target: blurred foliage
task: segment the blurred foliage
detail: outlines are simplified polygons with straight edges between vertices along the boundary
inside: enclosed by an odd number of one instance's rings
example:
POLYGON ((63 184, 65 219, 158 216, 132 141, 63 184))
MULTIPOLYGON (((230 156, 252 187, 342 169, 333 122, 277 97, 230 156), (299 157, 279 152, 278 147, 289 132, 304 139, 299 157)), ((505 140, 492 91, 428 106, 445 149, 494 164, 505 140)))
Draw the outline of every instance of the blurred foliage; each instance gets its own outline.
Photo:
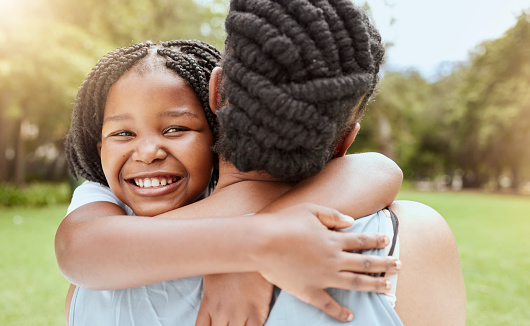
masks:
POLYGON ((530 92, 530 13, 523 13, 519 15, 516 25, 509 29, 501 38, 478 45, 472 53, 468 62, 453 66, 453 72, 433 82, 428 81, 415 71, 391 71, 386 73, 381 81, 378 94, 369 106, 353 151, 374 150, 382 152, 396 160, 404 170, 405 178, 414 179, 432 179, 442 175, 461 175, 464 187, 483 187, 488 185, 498 189, 503 185, 501 180, 508 178, 511 188, 516 189, 530 178, 530 92))
POLYGON ((223 45, 224 31, 222 27, 228 7, 228 1, 216 0, 111 0, 86 0, 82 2, 67 0, 48 0, 53 9, 54 20, 63 20, 67 23, 81 28, 94 38, 102 39, 114 45, 121 46, 151 40, 155 42, 176 39, 189 39, 198 38, 219 47, 223 45))
POLYGON ((64 137, 69 127, 71 109, 79 86, 86 75, 102 55, 118 47, 149 40, 154 42, 175 39, 200 39, 217 46, 222 46, 224 37, 223 20, 227 10, 228 2, 221 0, 89 0, 81 1, 59 0, 20 0, 16 2, 0 2, 1 19, 0 25, 0 180, 22 185, 32 179, 64 180, 67 175, 63 146, 64 137))
MULTIPOLYGON (((67 172, 62 141, 69 125, 70 114, 77 90, 86 75, 101 56, 117 47, 148 40, 156 41, 183 38, 197 38, 222 48, 224 35, 223 20, 227 10, 228 0, 89 0, 81 1, 59 0, 20 0, 10 2, 10 7, 0 2, 3 15, 0 25, 0 181, 20 184, 34 180, 66 180, 67 172)), ((382 77, 378 93, 364 117, 361 132, 351 151, 375 150, 384 153, 397 161, 404 171, 406 179, 431 180, 443 175, 463 177, 464 187, 500 187, 503 179, 509 178, 514 189, 530 178, 530 87, 530 16, 524 12, 519 15, 518 22, 500 38, 478 45, 467 62, 455 65, 435 81, 426 80, 417 71, 386 71, 382 77)))
POLYGON ((71 187, 67 182, 57 183, 44 183, 32 183, 24 187, 20 187, 10 184, 0 183, 0 207, 24 206, 25 207, 39 207, 51 205, 68 203, 71 198, 71 187))

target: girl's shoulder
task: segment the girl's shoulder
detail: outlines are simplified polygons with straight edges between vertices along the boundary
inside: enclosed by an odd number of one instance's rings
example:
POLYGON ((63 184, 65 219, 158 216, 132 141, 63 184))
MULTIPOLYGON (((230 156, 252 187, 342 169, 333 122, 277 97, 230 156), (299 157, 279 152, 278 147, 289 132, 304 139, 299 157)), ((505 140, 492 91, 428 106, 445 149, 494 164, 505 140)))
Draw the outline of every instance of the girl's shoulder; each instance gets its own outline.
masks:
POLYGON ((67 215, 78 208, 87 204, 98 202, 109 202, 119 206, 124 210, 127 215, 134 215, 131 209, 124 203, 119 199, 116 196, 109 187, 96 182, 89 181, 85 181, 74 190, 71 201, 67 211, 67 215))

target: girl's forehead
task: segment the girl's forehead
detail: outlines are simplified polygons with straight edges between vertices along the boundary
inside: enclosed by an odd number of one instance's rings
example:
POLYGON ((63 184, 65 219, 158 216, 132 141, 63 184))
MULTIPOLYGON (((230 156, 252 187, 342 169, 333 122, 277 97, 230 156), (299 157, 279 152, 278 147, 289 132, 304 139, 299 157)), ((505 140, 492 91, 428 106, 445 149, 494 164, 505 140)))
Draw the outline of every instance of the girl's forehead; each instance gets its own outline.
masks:
POLYGON ((139 83, 139 84, 148 82, 153 83, 159 84, 164 83, 169 84, 173 83, 175 87, 179 87, 182 84, 188 85, 187 81, 182 77, 174 71, 164 65, 163 67, 158 64, 151 65, 147 69, 143 63, 143 68, 139 68, 138 66, 134 66, 123 74, 113 85, 120 83, 139 83))
POLYGON ((201 103, 193 89, 184 79, 168 69, 165 71, 161 70, 143 73, 138 73, 134 71, 130 71, 123 75, 110 89, 107 98, 105 108, 105 116, 118 112, 123 112, 135 110, 143 111, 158 108, 185 107, 197 114, 204 116, 204 111, 201 103))

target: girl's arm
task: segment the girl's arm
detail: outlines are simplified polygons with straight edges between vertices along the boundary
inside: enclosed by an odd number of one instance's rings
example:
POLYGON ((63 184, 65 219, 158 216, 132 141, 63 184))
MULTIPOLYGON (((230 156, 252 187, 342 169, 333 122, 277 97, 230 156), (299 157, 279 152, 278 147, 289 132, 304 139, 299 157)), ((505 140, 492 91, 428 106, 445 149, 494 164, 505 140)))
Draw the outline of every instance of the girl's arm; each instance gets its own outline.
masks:
POLYGON ((118 213, 119 209, 115 204, 99 202, 82 206, 88 215, 99 216, 94 218, 80 218, 73 222, 61 222, 56 240, 56 253, 63 275, 74 284, 93 289, 108 289, 137 286, 194 275, 241 272, 259 272, 270 282, 322 310, 329 311, 330 306, 338 309, 333 313, 338 315, 344 311, 324 290, 330 287, 363 290, 380 287, 380 280, 366 275, 346 272, 381 272, 390 270, 393 261, 385 257, 368 257, 348 251, 360 249, 381 248, 388 244, 388 239, 374 234, 363 234, 361 242, 358 234, 332 231, 327 228, 341 228, 351 226, 351 221, 335 210, 315 205, 299 205, 271 214, 257 214, 253 216, 222 218, 186 219, 166 219, 129 216, 113 216, 101 218, 101 214, 118 213))
MULTIPOLYGON (((84 205, 67 216, 59 226, 56 236, 56 256, 63 275, 73 284, 96 290, 127 288, 196 275, 256 271, 263 274, 275 284, 285 284, 291 278, 293 284, 321 284, 331 282, 327 287, 359 287, 359 283, 345 284, 346 279, 340 276, 340 270, 365 272, 364 266, 371 265, 370 272, 385 272, 392 263, 381 257, 365 257, 344 251, 366 248, 382 248, 389 239, 381 235, 363 234, 361 242, 358 234, 334 232, 326 228, 347 227, 351 225, 344 216, 332 209, 307 204, 283 210, 274 214, 257 214, 251 217, 246 216, 225 218, 167 219, 118 215, 123 212, 117 205, 106 202, 97 202, 84 205), (312 279, 311 274, 322 274, 322 280, 312 279), (299 275, 293 275, 293 271, 299 271, 299 275), (368 259, 369 264, 363 263, 368 259)), ((378 289, 380 285, 377 279, 358 274, 362 287, 378 289)))
POLYGON ((334 159, 326 165, 325 169, 317 175, 301 182, 288 192, 262 210, 262 212, 269 212, 298 203, 309 202, 334 208, 345 214, 355 218, 366 216, 390 205, 398 194, 403 178, 402 171, 396 163, 384 155, 377 153, 363 153, 350 155, 334 159))
MULTIPOLYGON (((192 275, 213 273, 249 271, 249 266, 239 267, 234 263, 234 257, 227 257, 226 253, 245 255, 244 250, 253 248, 245 244, 246 240, 242 239, 240 245, 228 250, 223 242, 241 235, 236 229, 216 233, 200 229, 202 224, 210 226, 207 220, 186 221, 124 216, 121 208, 109 202, 95 202, 80 207, 69 214, 60 225, 56 237, 56 255, 63 274, 74 283, 95 289, 109 289, 131 287, 192 275), (179 250, 195 246, 192 240, 203 239, 204 234, 208 234, 208 239, 219 244, 212 244, 225 255, 207 249, 208 245, 199 246, 206 250, 184 260, 179 250), (186 270, 185 266, 194 266, 196 270, 186 270), (179 236, 180 232, 192 237, 188 238, 179 236), (197 258, 203 258, 202 262, 193 261, 197 258), (213 269, 201 269, 208 266, 213 269), (193 225, 197 228, 188 228, 193 225)), ((388 205, 396 195, 402 179, 401 172, 395 163, 380 154, 367 153, 333 160, 321 174, 303 182, 269 207, 271 211, 300 202, 317 201, 333 205, 346 212, 354 212, 356 217, 366 215, 388 205), (373 171, 362 175, 356 171, 373 171), (292 198, 292 203, 283 198, 292 198), (320 190, 320 195, 312 192, 320 190)), ((387 262, 385 258, 371 257, 372 269, 366 270, 357 266, 365 266, 366 257, 350 255, 349 260, 356 265, 355 271, 362 272, 384 271, 395 267, 395 262, 387 262)), ((355 288, 367 291, 381 291, 385 280, 356 275, 358 282, 355 288)), ((167 214, 172 217, 215 216, 215 211, 205 211, 199 212, 191 205, 167 214)), ((307 260, 297 266, 294 259, 288 270, 302 270, 329 269, 329 265, 307 260)), ((284 220, 275 228, 266 228, 271 224, 269 219, 263 220, 254 227, 261 229, 289 231, 284 220)), ((380 236, 368 235, 367 248, 383 247, 385 244, 380 236)), ((298 233, 303 232, 305 239, 315 239, 314 244, 321 249, 326 248, 326 243, 316 241, 317 237, 301 228, 298 233)), ((281 274, 269 269, 267 276, 278 285, 283 283, 281 274)), ((296 237, 289 236, 291 248, 305 248, 296 244, 296 237)), ((299 219, 298 227, 304 226, 308 220, 299 219)), ((212 219, 212 223, 225 223, 224 219, 212 219)), ((293 254, 300 257, 311 251, 308 246, 306 252, 293 254)), ((263 266, 270 268, 276 264, 274 260, 263 266)), ((272 258, 277 254, 269 248, 268 252, 272 258)), ((290 289, 296 296, 302 289, 290 289)), ((307 302, 313 302, 315 297, 306 297, 307 302)), ((356 249, 361 249, 357 244, 349 243, 356 249)), ((303 277, 300 273, 296 278, 299 282, 303 277)), ((284 282, 288 289, 292 282, 284 282)), ((281 257, 288 254, 279 250, 281 257)), ((315 217, 311 214, 306 214, 306 218, 315 217)), ((353 235, 352 239, 358 240, 358 235, 353 235)), ((277 236, 273 231, 269 238, 277 236)), ((267 235, 262 238, 267 244, 267 235)), ((268 261, 264 256, 261 262, 268 261)), ((308 280, 308 284, 315 281, 308 280)))

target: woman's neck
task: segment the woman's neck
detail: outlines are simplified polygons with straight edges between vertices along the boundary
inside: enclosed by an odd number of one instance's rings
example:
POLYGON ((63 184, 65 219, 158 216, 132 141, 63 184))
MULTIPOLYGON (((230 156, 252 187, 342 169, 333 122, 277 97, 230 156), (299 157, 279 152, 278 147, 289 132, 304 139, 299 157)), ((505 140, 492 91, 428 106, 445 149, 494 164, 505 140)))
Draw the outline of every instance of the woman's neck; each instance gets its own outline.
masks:
POLYGON ((219 180, 215 189, 210 197, 219 199, 224 198, 233 200, 237 198, 239 203, 245 206, 254 208, 252 210, 256 211, 267 205, 274 200, 279 197, 292 188, 293 184, 290 184, 273 177, 267 173, 259 171, 241 172, 235 166, 229 162, 224 161, 220 161, 219 166, 219 180))
POLYGON ((174 211, 160 217, 190 218, 194 218, 207 216, 212 217, 235 216, 258 212, 259 211, 291 189, 293 185, 278 180, 265 173, 252 172, 244 173, 239 171, 231 164, 227 162, 221 162, 219 168, 220 174, 218 183, 212 194, 206 198, 180 208, 177 210, 178 214, 174 211))
POLYGON ((281 180, 273 177, 269 174, 265 172, 261 171, 257 171, 243 172, 239 171, 233 164, 224 160, 220 160, 219 167, 219 178, 216 189, 220 189, 240 182, 247 181, 273 182, 276 183, 285 183, 281 180))

